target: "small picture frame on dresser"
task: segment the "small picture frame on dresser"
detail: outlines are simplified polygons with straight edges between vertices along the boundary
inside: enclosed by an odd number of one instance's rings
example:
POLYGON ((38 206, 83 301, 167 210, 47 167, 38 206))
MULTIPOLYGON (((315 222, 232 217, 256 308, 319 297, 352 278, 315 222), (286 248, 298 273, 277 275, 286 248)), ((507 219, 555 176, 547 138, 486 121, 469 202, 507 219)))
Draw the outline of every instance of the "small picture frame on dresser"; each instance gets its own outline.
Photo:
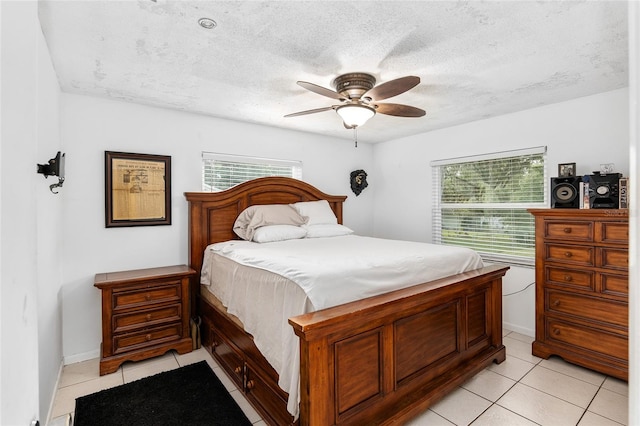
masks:
POLYGON ((576 176, 576 163, 560 163, 562 164, 558 164, 558 177, 572 177, 576 176))

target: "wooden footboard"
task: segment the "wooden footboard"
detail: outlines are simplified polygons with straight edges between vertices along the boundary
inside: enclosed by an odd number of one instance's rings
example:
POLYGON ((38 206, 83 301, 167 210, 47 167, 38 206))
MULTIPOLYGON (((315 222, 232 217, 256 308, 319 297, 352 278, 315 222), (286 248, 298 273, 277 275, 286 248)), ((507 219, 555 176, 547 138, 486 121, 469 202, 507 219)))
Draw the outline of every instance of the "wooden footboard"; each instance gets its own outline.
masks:
POLYGON ((348 304, 296 317, 289 320, 300 340, 301 354, 301 425, 368 424, 387 424, 404 421, 422 411, 493 362, 501 363, 505 358, 505 349, 502 343, 501 278, 509 268, 493 266, 348 304))

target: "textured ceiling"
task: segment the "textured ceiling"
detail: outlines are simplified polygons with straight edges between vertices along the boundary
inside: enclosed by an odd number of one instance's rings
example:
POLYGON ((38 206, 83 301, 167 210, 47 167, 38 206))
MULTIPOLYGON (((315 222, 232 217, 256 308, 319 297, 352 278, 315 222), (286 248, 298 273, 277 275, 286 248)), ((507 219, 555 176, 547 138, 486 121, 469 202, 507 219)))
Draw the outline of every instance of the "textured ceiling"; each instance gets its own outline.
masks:
POLYGON ((374 143, 628 86, 627 2, 521 1, 463 2, 445 1, 182 1, 171 0, 85 1, 46 0, 39 3, 39 18, 63 92, 81 93, 350 139, 354 137, 333 111, 284 119, 287 113, 333 105, 336 101, 296 86, 298 79, 329 88, 335 76, 348 72, 367 72, 375 76, 379 83, 408 75, 420 76, 422 84, 387 101, 415 106, 428 112, 423 118, 399 118, 378 114, 358 130, 358 141, 374 143), (203 16, 217 21, 217 27, 208 31, 197 24, 203 16))

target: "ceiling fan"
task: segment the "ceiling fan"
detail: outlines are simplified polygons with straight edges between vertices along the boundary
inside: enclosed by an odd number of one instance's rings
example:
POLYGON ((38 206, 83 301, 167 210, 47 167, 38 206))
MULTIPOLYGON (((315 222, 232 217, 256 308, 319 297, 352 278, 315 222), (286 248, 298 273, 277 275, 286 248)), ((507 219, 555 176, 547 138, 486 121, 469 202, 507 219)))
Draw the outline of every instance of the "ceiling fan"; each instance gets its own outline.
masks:
POLYGON ((297 84, 310 91, 340 101, 339 104, 326 107, 302 111, 286 115, 284 117, 292 117, 316 113, 334 109, 343 120, 344 127, 348 129, 355 129, 363 124, 377 113, 401 117, 422 117, 427 113, 423 110, 412 106, 393 103, 381 103, 377 101, 393 97, 411 89, 420 83, 420 78, 415 76, 408 76, 392 80, 375 86, 376 80, 372 75, 365 73, 349 73, 338 76, 332 83, 336 90, 334 91, 315 84, 299 80, 297 84))

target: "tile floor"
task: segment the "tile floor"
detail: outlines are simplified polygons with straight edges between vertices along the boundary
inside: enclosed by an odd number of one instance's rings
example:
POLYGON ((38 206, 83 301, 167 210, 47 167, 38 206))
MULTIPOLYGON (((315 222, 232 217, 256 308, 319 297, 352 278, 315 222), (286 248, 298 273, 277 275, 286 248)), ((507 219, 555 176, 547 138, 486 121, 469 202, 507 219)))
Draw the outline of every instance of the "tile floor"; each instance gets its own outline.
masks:
MULTIPOLYGON (((626 382, 567 363, 556 357, 544 360, 531 355, 532 338, 518 333, 505 331, 504 343, 507 349, 507 359, 500 365, 492 365, 474 377, 419 416, 410 421, 407 426, 472 425, 476 426, 557 425, 603 426, 627 424, 628 387, 626 382)), ((75 398, 195 362, 206 360, 254 425, 266 425, 204 348, 189 354, 181 355, 172 352, 158 358, 135 363, 125 363, 117 372, 100 377, 98 373, 98 359, 91 360, 65 366, 54 401, 49 426, 70 426, 75 404, 75 398)))

